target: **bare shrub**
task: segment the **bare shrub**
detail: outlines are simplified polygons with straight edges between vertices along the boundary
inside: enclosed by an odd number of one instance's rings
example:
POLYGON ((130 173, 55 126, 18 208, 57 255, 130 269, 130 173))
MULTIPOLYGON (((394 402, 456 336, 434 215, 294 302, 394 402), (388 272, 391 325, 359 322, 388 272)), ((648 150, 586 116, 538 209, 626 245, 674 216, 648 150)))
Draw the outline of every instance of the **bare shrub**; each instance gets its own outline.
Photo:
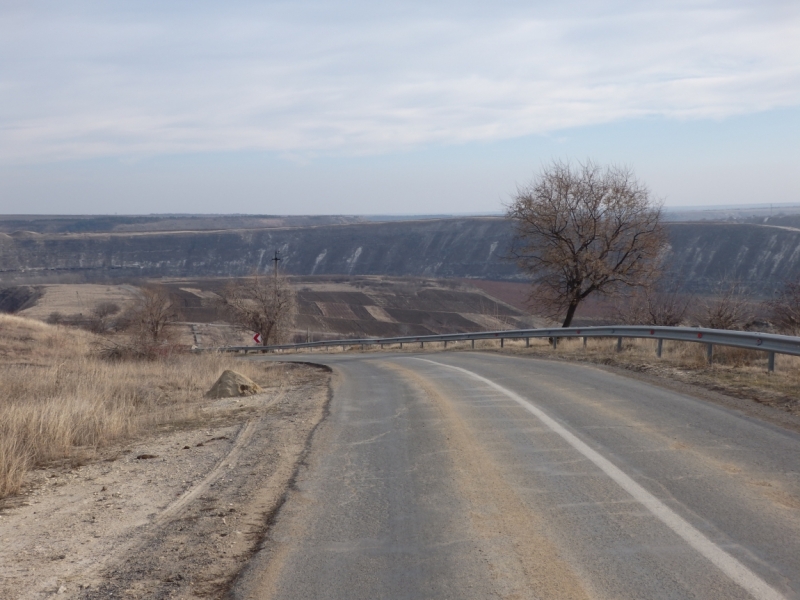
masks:
POLYGON ((777 329, 782 333, 795 336, 800 334, 800 280, 786 281, 782 288, 777 292, 773 298, 766 303, 766 307, 772 322, 777 329))
POLYGON ((47 324, 57 325, 62 324, 65 320, 65 316, 61 312, 57 311, 52 311, 46 319, 47 324))
POLYGON ((189 347, 164 342, 154 343, 147 338, 143 338, 139 336, 122 335, 105 336, 96 341, 94 355, 104 360, 111 361, 144 360, 152 361, 166 359, 179 354, 186 354, 190 351, 189 347))
POLYGON ((104 333, 112 329, 113 325, 111 318, 119 313, 121 309, 117 303, 109 301, 105 301, 97 304, 92 311, 87 323, 87 328, 94 333, 104 333))
POLYGON ((119 305, 117 303, 110 301, 103 301, 96 305, 92 312, 93 315, 99 318, 107 318, 114 315, 118 314, 121 310, 119 305))
POLYGON ((675 286, 661 283, 656 285, 642 287, 634 290, 616 303, 613 313, 616 321, 623 324, 663 326, 673 327, 682 325, 686 320, 692 296, 680 293, 675 286))
POLYGON ((747 289, 739 283, 722 281, 717 287, 714 294, 701 302, 695 316, 700 326, 715 329, 725 329, 732 330, 743 329, 753 318, 747 289))

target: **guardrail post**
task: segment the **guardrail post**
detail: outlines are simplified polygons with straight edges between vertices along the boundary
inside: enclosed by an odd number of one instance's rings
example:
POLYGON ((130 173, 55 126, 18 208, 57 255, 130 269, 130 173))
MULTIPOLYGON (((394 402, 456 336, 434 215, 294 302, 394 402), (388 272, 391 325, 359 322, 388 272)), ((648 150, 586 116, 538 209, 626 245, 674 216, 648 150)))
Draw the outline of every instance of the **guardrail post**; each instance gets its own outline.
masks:
POLYGON ((770 373, 774 372, 775 368, 775 352, 770 351, 768 354, 768 372, 770 373))
POLYGON ((420 342, 420 348, 423 349, 424 349, 424 342, 420 342))
POLYGON ((663 340, 664 339, 660 338, 657 341, 657 347, 656 352, 657 358, 661 358, 662 356, 663 340))
POLYGON ((526 342, 526 346, 524 347, 529 348, 530 346, 530 338, 528 337, 525 338, 526 342))
POLYGON ((400 343, 400 349, 404 348, 403 347, 403 343, 401 341, 400 343))
POLYGON ((587 336, 584 336, 583 339, 583 347, 586 348, 587 344, 587 336))
POLYGON ((471 348, 474 349, 475 347, 475 341, 473 338, 471 341, 471 348))
POLYGON ((503 348, 504 346, 504 338, 500 338, 500 347, 503 348))
POLYGON ((447 346, 447 342, 448 344, 447 340, 444 340, 444 347, 446 350, 447 346))
POLYGON ((713 362, 713 344, 709 343, 708 345, 707 343, 707 362, 710 366, 713 362))
POLYGON ((618 337, 617 342, 616 351, 618 352, 622 350, 622 342, 623 338, 622 337, 618 337))
POLYGON ((554 336, 553 338, 552 336, 552 345, 554 350, 557 349, 558 342, 558 338, 554 336))

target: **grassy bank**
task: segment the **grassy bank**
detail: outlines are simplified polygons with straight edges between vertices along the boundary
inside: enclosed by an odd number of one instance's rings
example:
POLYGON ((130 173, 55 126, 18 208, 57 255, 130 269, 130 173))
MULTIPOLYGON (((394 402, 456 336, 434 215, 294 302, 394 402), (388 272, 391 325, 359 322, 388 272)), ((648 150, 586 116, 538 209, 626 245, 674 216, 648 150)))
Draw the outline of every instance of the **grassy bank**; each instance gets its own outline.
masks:
POLYGON ((163 357, 156 361, 133 361, 111 362, 98 357, 99 338, 83 331, 48 325, 38 321, 0 314, 0 498, 19 492, 23 484, 26 472, 35 466, 56 460, 84 461, 99 448, 112 442, 139 434, 151 427, 168 422, 195 418, 202 396, 225 368, 234 368, 263 384, 266 371, 263 365, 241 361, 237 362, 230 356, 177 354, 163 357))

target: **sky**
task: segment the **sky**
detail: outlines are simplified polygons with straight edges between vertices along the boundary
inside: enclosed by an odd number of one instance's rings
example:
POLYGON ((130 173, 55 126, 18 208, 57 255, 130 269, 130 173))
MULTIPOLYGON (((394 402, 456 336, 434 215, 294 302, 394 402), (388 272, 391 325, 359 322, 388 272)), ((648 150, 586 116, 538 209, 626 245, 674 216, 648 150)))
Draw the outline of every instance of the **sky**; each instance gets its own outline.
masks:
POLYGON ((493 213, 502 211, 518 189, 554 160, 629 166, 667 207, 800 202, 800 1, 518 1, 428 0, 424 2, 187 0, 85 1, 1 0, 0 5, 0 214, 146 214, 150 213, 369 214, 493 213))

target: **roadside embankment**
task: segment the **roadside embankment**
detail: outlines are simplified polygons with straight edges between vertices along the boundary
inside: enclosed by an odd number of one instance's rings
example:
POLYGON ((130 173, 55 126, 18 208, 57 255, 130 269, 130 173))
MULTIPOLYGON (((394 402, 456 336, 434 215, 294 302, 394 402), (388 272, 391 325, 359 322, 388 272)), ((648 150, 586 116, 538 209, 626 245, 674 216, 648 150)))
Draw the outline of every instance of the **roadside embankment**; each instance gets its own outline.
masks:
POLYGON ((273 514, 280 505, 329 402, 329 371, 314 366, 269 364, 216 355, 176 355, 153 361, 106 362, 92 354, 92 335, 17 318, 1 317, 0 374, 4 386, 0 404, 0 463, 6 488, 0 503, 0 598, 91 598, 218 597, 259 544, 273 514), (203 396, 222 371, 231 367, 253 379, 263 392, 244 397, 214 399, 203 396))

